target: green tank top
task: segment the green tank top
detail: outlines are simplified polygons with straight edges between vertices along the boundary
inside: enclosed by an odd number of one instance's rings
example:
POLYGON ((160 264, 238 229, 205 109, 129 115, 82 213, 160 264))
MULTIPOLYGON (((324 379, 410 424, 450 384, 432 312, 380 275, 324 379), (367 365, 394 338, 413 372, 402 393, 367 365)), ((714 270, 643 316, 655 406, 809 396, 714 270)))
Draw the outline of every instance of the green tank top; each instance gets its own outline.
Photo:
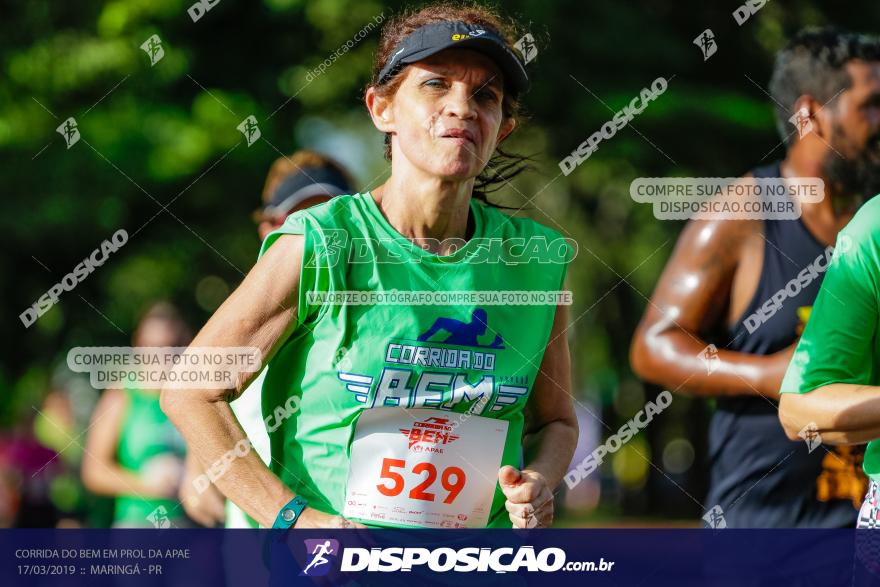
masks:
MULTIPOLYGON (((466 299, 455 305, 414 305, 403 299, 394 304, 356 305, 310 303, 310 295, 357 290, 388 294, 422 291, 443 292, 560 291, 574 249, 556 232, 530 219, 510 217, 473 199, 470 206, 475 234, 451 255, 439 256, 424 250, 397 232, 383 215, 369 193, 336 197, 325 203, 293 214, 262 243, 261 255, 283 234, 304 234, 304 253, 295 330, 269 362, 262 390, 263 414, 278 427, 270 433, 272 469, 295 493, 303 495, 316 509, 335 514, 343 513, 351 444, 358 418, 366 410, 388 405, 436 410, 439 415, 468 412, 509 422, 501 462, 520 468, 523 413, 548 341, 556 305, 500 305, 466 299), (291 396, 299 397, 299 408, 291 417, 272 419, 291 396), (504 253, 520 255, 518 263, 496 262, 504 253), (422 375, 431 375, 433 383, 421 385, 422 375)), ((488 526, 510 527, 503 496, 496 482, 488 526)), ((486 472, 497 479, 497 470, 486 472)))
MULTIPOLYGON (((181 465, 185 452, 185 444, 178 431, 161 410, 158 393, 150 393, 135 389, 124 389, 127 403, 119 440, 117 456, 120 466, 141 476, 149 474, 149 462, 154 458, 169 455, 181 460, 181 465)), ((161 505, 171 522, 185 519, 185 513, 177 500, 169 499, 143 499, 136 494, 118 496, 115 503, 114 525, 153 527, 150 517, 161 505)))

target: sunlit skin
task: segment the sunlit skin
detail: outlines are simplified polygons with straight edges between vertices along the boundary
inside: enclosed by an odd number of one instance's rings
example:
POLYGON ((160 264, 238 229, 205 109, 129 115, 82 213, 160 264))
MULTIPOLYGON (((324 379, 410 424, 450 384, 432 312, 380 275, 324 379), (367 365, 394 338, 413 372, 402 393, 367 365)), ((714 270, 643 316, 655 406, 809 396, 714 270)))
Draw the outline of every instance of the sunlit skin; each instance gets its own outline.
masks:
MULTIPOLYGON (((371 192, 380 210, 399 233, 411 239, 431 239, 439 245, 430 251, 436 254, 450 253, 443 240, 467 238, 469 208, 474 182, 498 144, 511 133, 516 123, 502 114, 503 78, 495 63, 478 52, 454 48, 404 68, 402 84, 393 95, 381 98, 373 87, 366 92, 366 105, 377 130, 391 134, 392 168, 389 180, 371 192)), ((504 466, 497 474, 509 517, 515 527, 548 526, 553 520, 552 490, 559 484, 572 457, 577 440, 577 423, 572 404, 566 306, 558 306, 549 339, 530 397, 524 409, 523 470, 504 466)), ((303 241, 301 235, 284 235, 263 255, 239 287, 215 313, 193 341, 192 346, 251 346, 259 348, 266 364, 296 326, 296 307, 290 303, 298 297, 303 241)), ((254 376, 249 373, 231 390, 195 390, 184 394, 162 391, 162 407, 182 432, 190 448, 202 463, 213 463, 245 437, 228 404, 240 394, 254 376)), ((279 510, 295 496, 253 451, 235 460, 216 482, 219 489, 261 525, 271 526, 279 510)), ((359 524, 307 506, 296 523, 296 528, 355 527, 359 524)))
MULTIPOLYGON (((415 239, 444 239, 465 238, 470 200, 475 179, 483 169, 497 146, 515 127, 515 119, 505 119, 502 112, 503 76, 492 60, 480 53, 465 49, 449 49, 406 67, 401 73, 403 80, 393 97, 381 98, 373 87, 366 92, 366 104, 377 130, 391 134, 392 172, 388 180, 372 192, 381 210, 402 235, 415 239)), ((449 251, 440 249, 431 252, 444 254, 449 251)))
MULTIPOLYGON (((644 379, 680 393, 704 396, 753 395, 775 400, 795 345, 773 354, 761 356, 719 349, 711 375, 700 355, 708 332, 730 327, 741 318, 758 286, 764 254, 763 222, 754 220, 691 220, 686 226, 652 296, 645 314, 633 338, 630 357, 633 370, 644 379)), ((833 246, 838 232, 851 218, 855 210, 851 194, 835 193, 823 175, 823 161, 843 148, 845 157, 865 148, 870 137, 880 129, 880 63, 853 61, 846 66, 853 84, 826 106, 807 95, 801 96, 792 106, 792 113, 806 107, 813 125, 813 131, 802 138, 795 138, 782 163, 783 177, 819 177, 826 181, 826 197, 820 202, 802 204, 802 219, 810 232, 822 243, 833 246), (835 124, 845 139, 844 146, 831 146, 835 124)))
MULTIPOLYGON (((211 527, 224 523, 226 518, 225 499, 213 484, 203 491, 198 491, 194 481, 206 472, 197 461, 192 452, 188 450, 185 461, 185 474, 180 486, 178 497, 187 515, 202 526, 211 527)), ((331 197, 324 195, 320 195, 307 198, 297 205, 286 214, 279 214, 273 217, 266 217, 257 224, 257 230, 260 240, 264 241, 267 235, 282 226, 289 215, 299 210, 308 208, 328 201, 331 197)))
MULTIPOLYGON (((790 439, 799 439, 798 433, 809 425, 814 426, 824 442, 832 444, 860 444, 880 438, 880 387, 863 385, 832 383, 802 394, 792 393, 782 394, 779 406, 780 421, 790 439)), ((842 143, 838 148, 844 156, 851 156, 860 148, 866 147, 872 148, 873 160, 880 166, 880 145, 871 145, 869 141, 880 129, 880 63, 853 62, 847 66, 854 83, 852 89, 841 95, 841 102, 838 108, 843 139, 842 143)))

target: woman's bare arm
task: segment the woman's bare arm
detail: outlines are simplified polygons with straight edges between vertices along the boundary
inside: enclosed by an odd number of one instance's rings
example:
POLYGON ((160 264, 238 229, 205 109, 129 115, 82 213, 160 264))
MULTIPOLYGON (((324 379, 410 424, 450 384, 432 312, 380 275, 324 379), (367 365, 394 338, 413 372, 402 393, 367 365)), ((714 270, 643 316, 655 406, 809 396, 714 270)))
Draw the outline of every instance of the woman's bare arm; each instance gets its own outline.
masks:
POLYGON ((567 306, 558 306, 548 344, 526 410, 526 422, 523 441, 525 469, 539 472, 546 478, 549 486, 554 489, 561 481, 571 462, 578 439, 578 425, 575 413, 571 388, 571 365, 567 337, 565 331, 567 327, 567 306))
POLYGON ((92 416, 86 441, 81 474, 84 486, 90 491, 96 494, 113 496, 124 495, 146 498, 167 498, 172 496, 175 488, 172 484, 153 484, 119 465, 116 456, 127 403, 127 399, 122 391, 117 389, 109 389, 102 395, 92 416))
POLYGON ((806 427, 815 426, 815 431, 820 434, 823 443, 834 444, 862 444, 880 437, 880 387, 861 385, 836 383, 823 386, 805 393, 780 393, 779 417, 788 437, 793 440, 800 440, 799 433, 806 427))
POLYGON ((214 527, 225 522, 226 517, 225 506, 225 497, 219 491, 213 483, 207 483, 199 478, 205 479, 205 472, 193 454, 188 451, 185 461, 185 473, 178 496, 184 509, 189 517, 202 526, 214 527))
POLYGON ((578 438, 578 426, 571 395, 570 358, 565 333, 567 325, 567 306, 558 306, 548 343, 531 394, 524 410, 525 420, 523 439, 524 467, 521 471, 509 466, 502 467, 499 472, 499 485, 506 498, 505 506, 514 528, 547 527, 553 522, 553 490, 557 487, 571 462, 578 438))
MULTIPOLYGON (((229 459, 229 455, 246 442, 245 434, 229 405, 257 375, 259 370, 242 375, 233 389, 163 390, 161 395, 162 409, 182 432, 189 448, 206 471, 226 457, 229 465, 215 481, 216 487, 261 525, 271 527, 279 510, 294 497, 294 493, 273 473, 253 450, 247 450, 244 456, 229 459)), ((299 235, 283 235, 268 249, 234 292, 215 313, 191 343, 191 347, 255 347, 260 351, 263 365, 267 362, 295 328, 300 274, 303 250, 303 237, 299 235)), ((320 526, 345 526, 346 520, 307 508, 297 523, 297 527, 320 526)))

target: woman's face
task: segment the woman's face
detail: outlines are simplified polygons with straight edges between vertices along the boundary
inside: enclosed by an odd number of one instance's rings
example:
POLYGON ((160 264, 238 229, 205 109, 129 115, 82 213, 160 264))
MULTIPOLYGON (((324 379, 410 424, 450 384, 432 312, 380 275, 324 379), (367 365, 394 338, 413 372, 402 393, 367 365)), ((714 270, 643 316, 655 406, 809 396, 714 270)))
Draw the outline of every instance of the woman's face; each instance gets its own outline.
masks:
POLYGON ((381 131, 391 133, 396 164, 398 155, 402 155, 407 164, 418 168, 424 172, 446 180, 463 181, 476 177, 483 169, 497 146, 513 129, 515 122, 512 118, 504 119, 502 112, 503 78, 500 70, 491 59, 478 52, 466 49, 447 49, 424 60, 407 66, 401 84, 394 95, 386 99, 377 97, 371 88, 367 100, 374 122, 381 131))

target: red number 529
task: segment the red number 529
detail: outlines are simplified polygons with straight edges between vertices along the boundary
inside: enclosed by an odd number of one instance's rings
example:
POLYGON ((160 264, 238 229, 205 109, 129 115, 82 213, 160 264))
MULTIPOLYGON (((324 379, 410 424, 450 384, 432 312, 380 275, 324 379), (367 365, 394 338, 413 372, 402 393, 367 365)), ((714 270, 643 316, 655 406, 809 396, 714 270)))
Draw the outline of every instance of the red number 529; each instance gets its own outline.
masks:
MULTIPOLYGON (((404 491, 405 481, 404 476, 392 469, 406 468, 406 461, 401 459, 384 458, 379 478, 391 481, 391 485, 378 484, 377 488, 384 496, 393 497, 399 495, 404 491)), ((435 501, 435 494, 426 490, 431 487, 438 477, 438 470, 433 464, 426 462, 418 462, 411 468, 413 474, 420 475, 427 472, 426 477, 417 485, 409 491, 409 497, 416 500, 435 501)), ((444 469, 440 476, 441 485, 448 493, 443 503, 451 505, 464 487, 466 480, 465 472, 459 467, 451 466, 444 469)))

